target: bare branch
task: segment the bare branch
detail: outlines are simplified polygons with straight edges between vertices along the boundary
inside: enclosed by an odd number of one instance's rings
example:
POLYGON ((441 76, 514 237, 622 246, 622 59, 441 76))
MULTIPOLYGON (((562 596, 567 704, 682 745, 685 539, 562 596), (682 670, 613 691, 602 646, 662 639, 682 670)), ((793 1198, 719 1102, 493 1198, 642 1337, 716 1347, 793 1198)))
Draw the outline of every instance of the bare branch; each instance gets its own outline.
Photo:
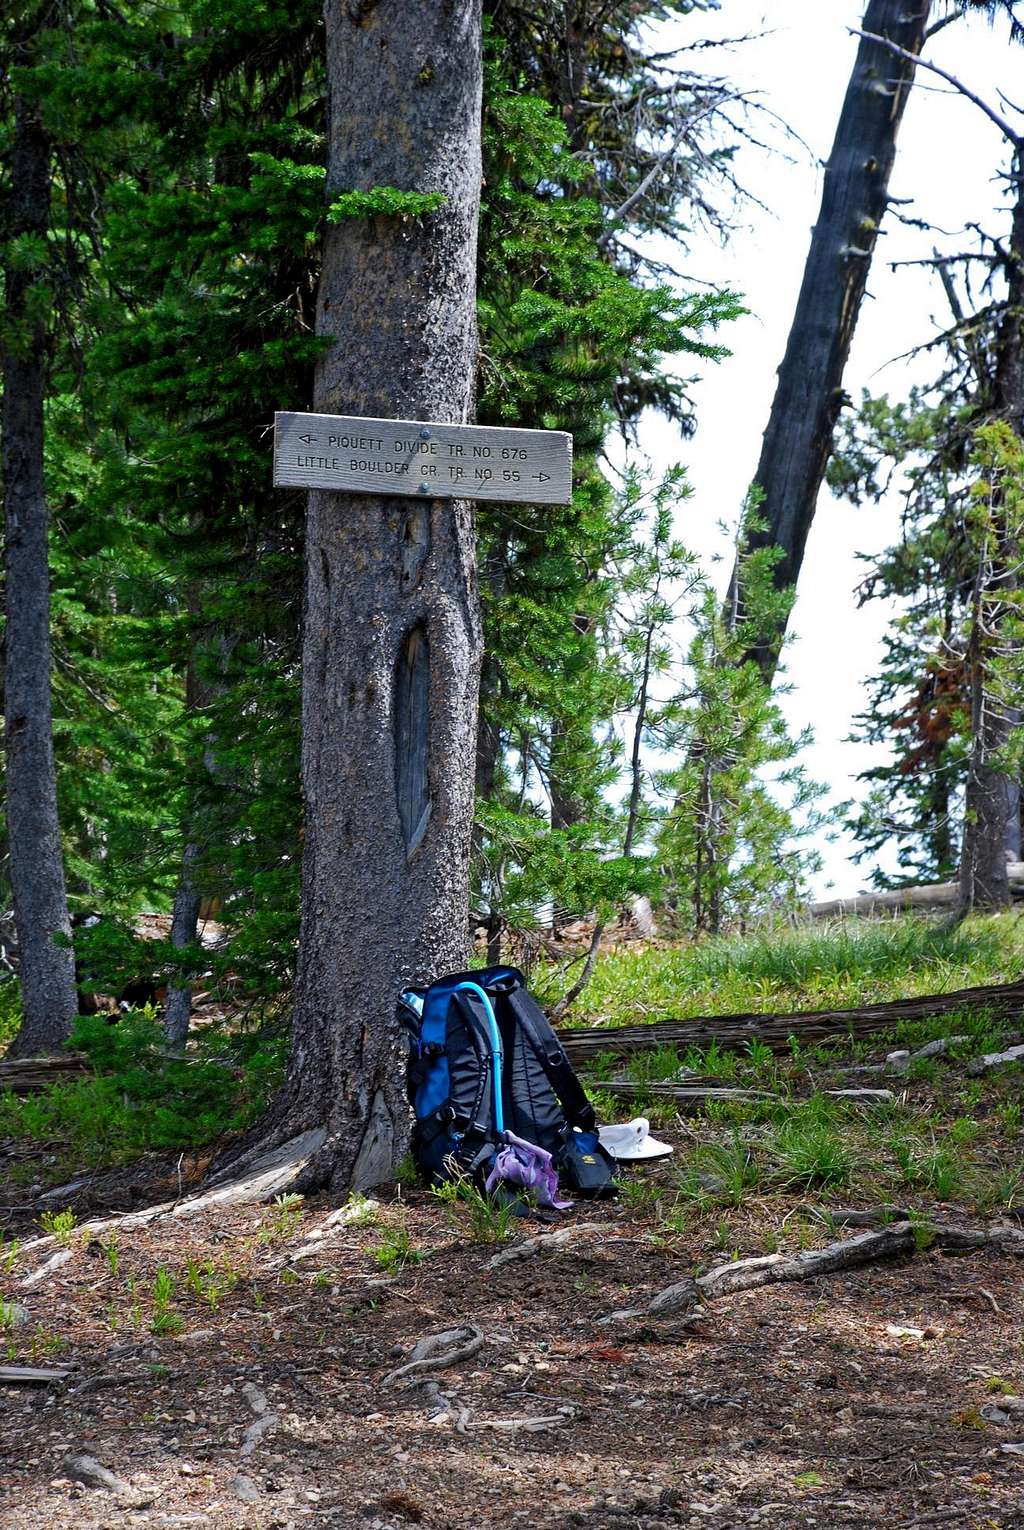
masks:
POLYGON ((978 107, 994 124, 1015 149, 1020 149, 1024 141, 1024 135, 1017 133, 1007 121, 981 97, 948 71, 893 42, 884 36, 854 28, 848 28, 851 34, 881 45, 894 55, 925 69, 943 79, 959 93, 978 107))
POLYGON ((598 239, 598 246, 603 247, 611 239, 614 225, 620 222, 644 197, 652 185, 678 150, 688 133, 698 122, 718 111, 731 101, 741 99, 737 94, 717 101, 696 116, 685 121, 674 136, 668 148, 657 160, 638 185, 626 199, 610 216, 608 221, 611 226, 598 239))

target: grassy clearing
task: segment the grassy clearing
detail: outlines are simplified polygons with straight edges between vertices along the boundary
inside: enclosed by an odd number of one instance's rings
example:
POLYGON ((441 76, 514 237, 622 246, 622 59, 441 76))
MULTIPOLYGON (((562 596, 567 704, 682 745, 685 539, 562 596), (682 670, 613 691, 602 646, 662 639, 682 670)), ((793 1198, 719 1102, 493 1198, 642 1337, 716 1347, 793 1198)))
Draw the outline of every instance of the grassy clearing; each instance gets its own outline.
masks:
MULTIPOLYGON (((677 1155, 658 1171, 626 1171, 628 1203, 648 1211, 665 1237, 692 1232, 695 1221, 710 1228, 756 1222, 767 1239, 773 1226, 800 1222, 802 1205, 810 1201, 827 1215, 829 1207, 895 1204, 925 1215, 942 1206, 969 1216, 1024 1213, 1024 1069, 1015 1066, 976 1078, 967 1071, 971 1059, 1019 1039, 1020 1022, 974 1010, 910 1022, 860 1040, 803 1047, 792 1037, 788 1053, 774 1054, 757 1041, 738 1053, 712 1047, 664 1047, 622 1059, 610 1048, 589 1067, 593 1096, 603 1120, 642 1113, 677 1141, 677 1155), (762 1091, 766 1099, 707 1102, 698 1117, 679 1118, 673 1100, 644 1091, 644 1085, 663 1081, 698 1082, 762 1091), (906 1071, 878 1070, 889 1052, 953 1036, 963 1037, 942 1056, 911 1060, 906 1071), (886 1088, 895 1096, 890 1103, 866 1105, 829 1096, 829 1089, 886 1088), (601 1082, 615 1078, 636 1084, 637 1093, 626 1099, 601 1090, 601 1082)), ((1014 978, 1020 974, 1024 928, 1017 914, 971 921, 958 928, 914 918, 775 932, 688 948, 611 952, 602 959, 587 999, 587 1023, 604 1018, 610 1025, 698 1014, 841 1007, 1014 978)))
MULTIPOLYGON (((624 1172, 627 1205, 648 1210, 664 1236, 689 1234, 701 1221, 711 1226, 724 1212, 737 1213, 766 1229, 788 1224, 811 1201, 826 1217, 830 1207, 896 1205, 926 1216, 939 1207, 969 1216, 1024 1215, 1024 1156, 1021 1151, 1024 1068, 1017 1066, 977 1079, 966 1074, 963 1055, 932 1062, 929 1073, 872 1076, 869 1081, 892 1090, 892 1102, 868 1105, 828 1095, 824 1090, 857 1082, 842 1073, 849 1053, 832 1053, 829 1067, 801 1056, 776 1061, 776 1087, 770 1099, 708 1103, 699 1117, 679 1119, 671 1100, 639 1093, 627 1102, 593 1090, 604 1119, 643 1113, 678 1142, 676 1155, 653 1176, 650 1169, 624 1172)), ((887 1044, 883 1039, 877 1056, 884 1056, 887 1044)))
MULTIPOLYGON (((654 1184, 677 1220, 740 1207, 753 1197, 840 1196, 857 1203, 875 1198, 957 1203, 973 1209, 1013 1209, 1024 1198, 1022 1070, 973 1079, 965 1066, 974 1055, 999 1049, 1015 1029, 1011 1022, 974 1011, 904 1024, 893 1031, 829 1047, 792 1045, 780 1056, 755 1040, 738 1053, 717 1047, 663 1047, 622 1060, 610 1049, 587 1068, 599 1114, 606 1121, 641 1113, 693 1144, 671 1161, 676 1180, 654 1184), (673 1100, 643 1093, 648 1083, 700 1080, 763 1092, 763 1100, 708 1102, 696 1123, 678 1121, 673 1100), (964 1037, 945 1057, 915 1060, 904 1074, 850 1072, 880 1063, 889 1051, 952 1035, 964 1037), (866 1109, 828 1097, 827 1089, 884 1086, 898 1095, 894 1105, 866 1109), (633 1083, 638 1094, 627 1100, 602 1091, 601 1082, 615 1078, 633 1083)), ((1012 913, 959 926, 913 918, 772 931, 692 946, 616 951, 602 956, 580 1020, 618 1023, 690 1014, 841 1006, 1016 976, 1024 956, 1024 923, 1012 913)), ((184 1059, 168 1057, 153 1017, 138 1015, 81 1032, 99 1073, 22 1098, 0 1094, 0 1135, 30 1146, 28 1155, 13 1153, 5 1174, 8 1184, 57 1183, 85 1167, 122 1163, 154 1149, 197 1146, 256 1118, 281 1074, 283 1037, 204 1038, 184 1059)), ((511 1228, 491 1204, 463 1185, 439 1209, 482 1241, 502 1241, 511 1228)), ((413 1262, 399 1235, 385 1238, 377 1260, 383 1265, 413 1262)), ((412 1184, 413 1168, 406 1162, 397 1177, 412 1184)))
MULTIPOLYGON (((798 928, 780 926, 742 937, 724 937, 700 943, 641 949, 625 947, 603 953, 571 1023, 617 1025, 701 1015, 840 1008, 1014 979, 1024 967, 1024 916, 1014 913, 974 918, 954 927, 947 921, 904 916, 880 921, 863 920, 798 928)), ((559 987, 553 967, 533 975, 538 992, 559 987)))

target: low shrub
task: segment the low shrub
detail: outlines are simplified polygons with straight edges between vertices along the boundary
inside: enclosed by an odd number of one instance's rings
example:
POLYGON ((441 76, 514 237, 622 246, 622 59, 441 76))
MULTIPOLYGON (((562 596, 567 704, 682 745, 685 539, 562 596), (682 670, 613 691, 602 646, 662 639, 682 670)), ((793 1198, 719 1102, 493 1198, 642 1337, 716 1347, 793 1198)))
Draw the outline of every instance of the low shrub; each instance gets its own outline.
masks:
POLYGON ((278 1035, 208 1033, 186 1054, 168 1053, 163 1031, 150 1012, 138 1011, 124 1014, 112 1025, 104 1015, 78 1019, 70 1044, 90 1060, 95 1076, 60 1083, 23 1098, 0 1094, 0 1135, 64 1142, 79 1161, 93 1165, 127 1160, 150 1150, 198 1147, 229 1131, 242 1130, 261 1114, 283 1073, 287 1039, 278 1035))

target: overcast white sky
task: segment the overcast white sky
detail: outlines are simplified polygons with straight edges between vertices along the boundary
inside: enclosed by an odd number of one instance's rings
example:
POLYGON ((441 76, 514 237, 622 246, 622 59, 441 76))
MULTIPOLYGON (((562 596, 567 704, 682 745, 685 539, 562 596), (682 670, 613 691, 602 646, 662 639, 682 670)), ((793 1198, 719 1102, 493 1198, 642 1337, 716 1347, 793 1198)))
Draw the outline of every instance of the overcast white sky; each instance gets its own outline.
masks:
MULTIPOLYGON (((817 160, 791 146, 792 162, 747 148, 740 153, 739 174, 771 211, 748 210, 726 250, 711 238, 696 238, 685 269, 740 291, 752 313, 722 334, 732 357, 708 369, 697 390, 699 428, 694 441, 681 444, 676 433, 655 417, 645 421, 640 442, 657 471, 681 459, 695 491, 680 517, 679 533, 706 565, 724 546, 715 524, 734 520, 754 472, 820 196, 820 162, 827 158, 857 44, 846 28, 859 26, 864 5, 856 0, 723 0, 720 12, 680 19, 670 30, 682 40, 762 31, 770 34, 726 53, 703 54, 702 62, 753 90, 806 141, 817 160)), ((793 691, 784 704, 795 731, 811 724, 816 742, 804 758, 811 775, 829 785, 834 802, 862 795, 855 775, 873 761, 872 751, 844 740, 863 701, 863 679, 877 668, 881 636, 892 613, 876 602, 857 610, 852 589, 863 573, 855 554, 877 552, 897 537, 899 504, 895 496, 882 507, 854 509, 822 492, 804 563, 786 665, 793 691)), ((1003 205, 992 174, 1005 157, 998 132, 975 107, 953 94, 938 78, 919 71, 903 124, 890 193, 915 199, 904 211, 955 230, 974 218, 994 226, 993 209, 1003 205)), ((889 270, 889 262, 930 254, 933 238, 888 218, 880 238, 845 380, 846 391, 858 398, 862 386, 902 398, 915 378, 927 375, 928 361, 892 362, 929 335, 942 311, 941 293, 923 270, 889 270)), ((1024 50, 1009 49, 1006 29, 975 19, 950 25, 929 44, 927 55, 993 100, 997 84, 1014 96, 1024 95, 1024 50)), ((827 863, 817 885, 845 895, 866 886, 869 867, 849 862, 854 843, 846 837, 822 849, 827 863)), ((728 576, 728 557, 717 568, 723 585, 728 576)))

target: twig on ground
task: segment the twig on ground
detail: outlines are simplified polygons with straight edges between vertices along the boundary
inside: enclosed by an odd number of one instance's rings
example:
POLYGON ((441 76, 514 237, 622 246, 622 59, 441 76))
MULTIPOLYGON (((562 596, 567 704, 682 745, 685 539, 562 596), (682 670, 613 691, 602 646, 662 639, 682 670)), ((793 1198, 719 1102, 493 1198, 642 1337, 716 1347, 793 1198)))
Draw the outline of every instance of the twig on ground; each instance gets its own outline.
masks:
POLYGON ((969 1511, 967 1506, 947 1506, 921 1515, 909 1521, 902 1522, 896 1530, 917 1530, 917 1527, 936 1525, 953 1519, 966 1517, 969 1511))
POLYGON ((489 1429, 501 1432, 508 1432, 514 1435, 521 1432, 534 1433, 566 1424, 577 1412, 570 1404, 549 1415, 517 1417, 505 1419, 487 1419, 473 1420, 468 1409, 463 1409, 455 1423, 456 1432, 464 1434, 472 1431, 489 1429))
MULTIPOLYGON (((148 1369, 134 1372, 110 1373, 102 1373, 86 1378, 69 1392, 69 1396, 77 1399, 99 1390, 114 1386, 125 1386, 153 1382, 153 1371, 148 1369)), ((165 1372, 161 1379, 165 1381, 175 1380, 182 1374, 180 1370, 165 1372)))
POLYGON ((904 1208, 888 1205, 881 1205, 866 1209, 821 1207, 812 1203, 803 1203, 796 1208, 799 1213, 836 1226, 861 1226, 868 1227, 906 1221, 910 1221, 910 1212, 904 1208))

